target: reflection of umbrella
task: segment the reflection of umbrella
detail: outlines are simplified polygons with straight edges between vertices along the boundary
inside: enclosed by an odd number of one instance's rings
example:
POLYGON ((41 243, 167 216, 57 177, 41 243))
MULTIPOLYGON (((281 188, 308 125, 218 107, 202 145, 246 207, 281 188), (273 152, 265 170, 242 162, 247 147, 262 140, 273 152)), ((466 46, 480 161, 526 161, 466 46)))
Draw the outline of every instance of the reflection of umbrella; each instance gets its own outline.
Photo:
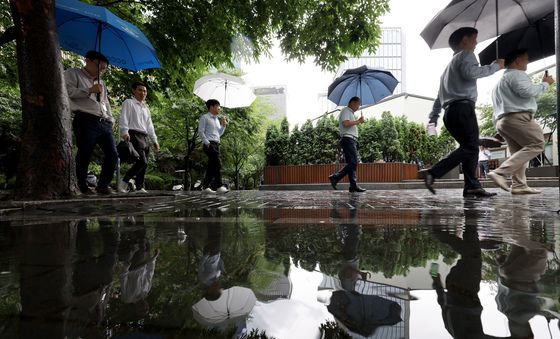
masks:
POLYGON ((501 141, 493 137, 480 137, 479 140, 479 144, 485 147, 490 148, 496 147, 500 147, 504 144, 501 141))
POLYGON ((480 53, 479 52, 480 63, 484 65, 492 63, 496 58, 496 42, 500 46, 499 53, 499 58, 504 58, 507 54, 516 49, 523 48, 528 48, 529 63, 555 54, 554 25, 554 13, 552 12, 528 26, 502 35, 480 53))
POLYGON ((398 303, 373 295, 366 295, 341 290, 333 292, 330 302, 327 308, 335 317, 339 321, 341 322, 352 331, 364 336, 370 336, 380 326, 397 324, 402 320, 400 316, 401 312, 401 308, 398 303))
POLYGON ((105 8, 91 5, 75 0, 57 0, 55 3, 57 28, 61 47, 84 56, 88 51, 93 50, 100 52, 108 58, 109 62, 113 65, 134 71, 150 68, 159 68, 160 64, 153 47, 144 34, 135 26, 121 19, 105 8))
POLYGON ((451 34, 460 27, 474 27, 478 29, 478 40, 482 41, 496 36, 500 33, 506 33, 516 29, 528 26, 534 21, 553 11, 554 9, 554 1, 550 0, 502 0, 498 1, 486 0, 453 0, 441 11, 434 17, 421 33, 422 38, 424 39, 431 49, 442 48, 448 47, 448 40, 451 34), (500 4, 496 10, 496 3, 500 4))
POLYGON ((355 96, 360 97, 362 105, 369 105, 374 104, 380 100, 392 94, 398 83, 397 79, 388 71, 377 69, 371 69, 366 66, 362 66, 357 68, 347 70, 330 85, 328 89, 328 99, 336 104, 340 106, 347 105, 350 99, 355 96))
POLYGON ((194 305, 192 307, 194 319, 202 325, 214 327, 219 327, 233 323, 246 316, 253 308, 256 302, 256 298, 251 289, 236 286, 223 291, 221 296, 217 300, 211 301, 204 298, 194 305))
POLYGON ((247 107, 254 101, 256 97, 250 88, 246 86, 241 78, 221 73, 217 73, 202 77, 195 82, 193 93, 205 101, 212 99, 220 100, 220 105, 224 107, 231 108, 247 107))

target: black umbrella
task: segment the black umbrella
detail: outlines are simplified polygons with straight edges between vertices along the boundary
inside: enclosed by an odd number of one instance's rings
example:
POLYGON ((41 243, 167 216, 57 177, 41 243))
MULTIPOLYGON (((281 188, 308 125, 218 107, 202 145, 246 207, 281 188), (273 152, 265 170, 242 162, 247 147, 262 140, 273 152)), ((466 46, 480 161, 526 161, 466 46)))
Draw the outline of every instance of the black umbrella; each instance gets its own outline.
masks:
POLYGON ((488 148, 499 147, 503 145, 502 141, 499 140, 499 139, 492 137, 480 137, 479 140, 479 144, 483 146, 488 148))
POLYGON ((402 321, 401 316, 401 308, 398 303, 373 295, 364 295, 343 290, 333 292, 330 303, 326 308, 334 315, 337 320, 341 322, 351 331, 367 337, 374 333, 378 326, 390 326, 402 321))
POLYGON ((491 64, 496 58, 496 42, 500 46, 498 58, 504 58, 507 54, 516 49, 523 48, 528 49, 529 61, 532 62, 555 54, 554 25, 554 12, 552 12, 528 26, 502 35, 481 52, 479 54, 480 61, 481 65, 491 64))

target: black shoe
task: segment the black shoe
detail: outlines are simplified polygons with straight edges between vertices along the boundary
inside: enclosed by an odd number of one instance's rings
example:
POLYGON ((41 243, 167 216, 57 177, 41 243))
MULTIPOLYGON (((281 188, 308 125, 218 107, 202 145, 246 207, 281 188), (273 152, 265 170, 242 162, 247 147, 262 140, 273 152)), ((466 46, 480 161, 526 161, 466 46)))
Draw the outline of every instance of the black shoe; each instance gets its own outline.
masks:
POLYGON ((497 193, 488 192, 482 188, 477 188, 475 189, 467 189, 463 191, 463 197, 489 197, 497 195, 497 193))
POLYGON ((96 195, 96 192, 92 189, 89 187, 87 187, 83 188, 83 187, 79 189, 81 194, 84 195, 96 195))
POLYGON ((432 194, 436 194, 435 190, 433 187, 433 186, 435 179, 433 175, 428 171, 430 170, 422 170, 420 171, 419 172, 420 176, 424 179, 424 183, 426 187, 432 194))
POLYGON ((333 189, 337 190, 337 185, 338 181, 336 179, 334 173, 332 176, 331 174, 328 178, 330 182, 332 187, 333 187, 333 189))
POLYGON ((349 189, 349 192, 354 192, 361 193, 366 191, 366 189, 364 189, 358 186, 352 187, 352 185, 349 189))
POLYGON ((96 191, 98 194, 109 195, 114 194, 114 192, 112 188, 108 186, 104 187, 97 187, 96 191))

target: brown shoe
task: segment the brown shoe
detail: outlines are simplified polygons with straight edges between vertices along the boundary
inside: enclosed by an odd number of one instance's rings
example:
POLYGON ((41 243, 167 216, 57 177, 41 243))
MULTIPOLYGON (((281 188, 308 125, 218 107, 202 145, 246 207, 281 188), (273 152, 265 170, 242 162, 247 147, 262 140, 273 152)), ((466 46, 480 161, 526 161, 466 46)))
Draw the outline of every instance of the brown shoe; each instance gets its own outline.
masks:
POLYGON ((87 187, 83 189, 79 189, 81 194, 84 195, 95 195, 96 193, 92 188, 88 187, 87 187))
POLYGON ((96 191, 98 192, 96 193, 107 195, 114 194, 114 192, 112 188, 108 186, 106 187, 97 187, 96 191))

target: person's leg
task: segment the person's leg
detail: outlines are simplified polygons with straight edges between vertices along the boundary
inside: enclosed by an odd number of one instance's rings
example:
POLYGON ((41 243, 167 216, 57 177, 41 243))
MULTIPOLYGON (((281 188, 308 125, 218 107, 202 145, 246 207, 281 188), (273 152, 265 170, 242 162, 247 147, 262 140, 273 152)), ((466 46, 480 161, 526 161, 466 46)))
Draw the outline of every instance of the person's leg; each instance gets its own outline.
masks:
POLYGON ((107 188, 110 184, 113 177, 115 171, 118 158, 118 154, 116 148, 116 144, 113 136, 111 124, 106 122, 98 122, 98 127, 100 131, 100 134, 96 140, 104 154, 101 171, 100 178, 98 185, 98 190, 107 188))
POLYGON ((220 157, 220 148, 219 144, 215 144, 215 157, 213 158, 214 168, 214 174, 216 189, 222 186, 222 180, 221 173, 222 165, 220 157))
POLYGON ((480 184, 476 178, 476 168, 478 161, 478 126, 474 109, 471 104, 465 103, 452 104, 445 112, 444 121, 445 126, 451 135, 460 145, 457 149, 453 151, 437 163, 429 170, 430 174, 437 178, 441 177, 461 163, 463 164, 463 170, 465 178, 465 189, 471 189, 480 188, 480 184))
POLYGON ((495 173, 505 177, 512 175, 513 184, 512 188, 527 188, 525 170, 529 161, 544 151, 544 136, 541 127, 535 122, 530 113, 515 113, 498 120, 497 127, 500 134, 506 139, 512 155, 501 164, 494 172, 495 173))
POLYGON ((213 154, 212 156, 213 151, 212 147, 213 147, 210 143, 209 145, 205 145, 203 146, 203 150, 206 155, 208 159, 205 176, 202 183, 202 189, 210 188, 209 187, 211 182, 213 178, 213 173, 212 162, 213 154))
POLYGON ((140 157, 134 164, 127 172, 123 178, 123 180, 126 184, 131 178, 135 177, 135 182, 138 190, 139 189, 143 188, 145 172, 147 167, 148 161, 148 146, 144 135, 133 131, 129 131, 130 141, 135 149, 138 153, 140 157))
POLYGON ((78 188, 79 188, 81 192, 86 192, 88 189, 86 180, 90 159, 94 149, 96 136, 94 126, 90 125, 91 120, 81 114, 76 114, 76 115, 73 121, 73 128, 76 140, 77 151, 76 158, 76 172, 78 188))
POLYGON ((337 181, 341 180, 344 176, 348 176, 350 184, 350 187, 357 187, 356 169, 357 167, 357 152, 356 141, 350 138, 341 138, 341 147, 342 147, 346 163, 345 167, 335 174, 335 177, 337 181))

